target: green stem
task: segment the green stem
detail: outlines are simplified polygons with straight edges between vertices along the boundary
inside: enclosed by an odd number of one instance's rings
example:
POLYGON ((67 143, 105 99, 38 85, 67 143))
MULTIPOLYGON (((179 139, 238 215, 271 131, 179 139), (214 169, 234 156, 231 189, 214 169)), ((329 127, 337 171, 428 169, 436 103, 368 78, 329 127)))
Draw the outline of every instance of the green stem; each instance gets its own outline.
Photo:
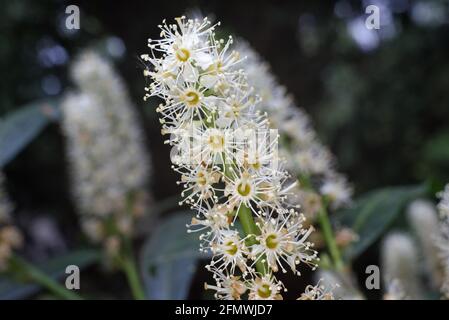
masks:
POLYGON ((24 274, 28 278, 32 281, 40 285, 56 295, 61 298, 69 300, 82 300, 81 296, 69 290, 47 275, 42 271, 38 268, 17 256, 13 256, 12 258, 14 265, 18 267, 24 274))
POLYGON ((137 300, 145 300, 145 294, 140 281, 139 276, 134 258, 132 253, 131 244, 127 244, 125 251, 126 251, 122 257, 121 262, 122 269, 126 276, 133 296, 137 300))
POLYGON ((326 205, 327 204, 323 203, 318 214, 318 218, 324 238, 328 249, 333 261, 335 267, 337 271, 342 271, 344 265, 341 256, 340 251, 336 242, 335 239, 329 217, 326 209, 326 205))
MULTIPOLYGON (((245 243, 249 246, 259 243, 258 242, 255 237, 261 233, 255 222, 251 210, 247 207, 242 204, 238 211, 237 215, 238 213, 239 220, 245 233, 245 235, 249 236, 245 243)), ((267 274, 268 269, 267 264, 263 262, 263 258, 259 258, 256 263, 256 270, 263 275, 267 274)))

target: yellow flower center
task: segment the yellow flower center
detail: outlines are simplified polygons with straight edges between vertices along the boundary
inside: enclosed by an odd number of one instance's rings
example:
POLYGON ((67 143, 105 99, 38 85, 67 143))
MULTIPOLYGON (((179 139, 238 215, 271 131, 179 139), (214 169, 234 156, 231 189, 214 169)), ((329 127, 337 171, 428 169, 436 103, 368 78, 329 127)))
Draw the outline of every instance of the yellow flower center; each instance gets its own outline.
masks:
POLYGON ((177 48, 175 55, 178 60, 182 62, 186 62, 190 57, 191 55, 189 50, 185 48, 179 48, 178 50, 177 48))
POLYGON ((272 249, 276 249, 279 243, 278 238, 276 234, 271 234, 266 237, 265 241, 267 248, 272 249))
POLYGON ((240 112, 241 108, 241 107, 240 103, 236 102, 233 102, 231 105, 232 110, 235 116, 238 116, 240 112))
POLYGON ((208 142, 210 146, 213 150, 221 151, 223 149, 224 143, 224 138, 222 135, 216 134, 214 135, 210 135, 208 139, 208 142))
POLYGON ((214 74, 218 74, 222 72, 222 65, 223 67, 222 61, 218 60, 218 61, 212 64, 208 69, 209 73, 214 74))
POLYGON ((199 104, 200 98, 200 93, 194 90, 187 90, 184 94, 184 100, 189 107, 195 107, 199 104))
POLYGON ((243 181, 239 183, 237 187, 237 191, 239 194, 240 195, 244 197, 248 196, 251 192, 251 186, 248 182, 244 181, 243 181))
POLYGON ((258 288, 257 293, 261 298, 266 299, 270 297, 272 292, 272 291, 269 285, 269 284, 264 283, 266 284, 263 284, 258 288))
POLYGON ((237 253, 238 249, 238 248, 234 241, 230 240, 229 241, 225 243, 225 247, 226 247, 225 251, 230 255, 235 255, 237 253))
POLYGON ((203 172, 199 172, 197 175, 197 183, 198 185, 203 186, 207 184, 207 180, 206 176, 203 172))

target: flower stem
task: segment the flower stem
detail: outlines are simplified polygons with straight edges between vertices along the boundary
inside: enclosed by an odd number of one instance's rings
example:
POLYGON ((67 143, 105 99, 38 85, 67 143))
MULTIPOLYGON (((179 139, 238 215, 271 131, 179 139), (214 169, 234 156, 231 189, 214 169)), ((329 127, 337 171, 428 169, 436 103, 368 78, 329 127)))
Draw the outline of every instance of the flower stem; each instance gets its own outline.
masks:
POLYGON ((319 211, 318 218, 324 238, 328 249, 333 261, 335 269, 338 271, 342 271, 344 265, 341 256, 340 251, 336 242, 335 239, 329 217, 326 209, 326 205, 323 203, 319 211))
MULTIPOLYGON (((245 235, 249 236, 246 242, 247 245, 250 246, 258 243, 255 237, 261 233, 255 222, 252 213, 250 209, 243 204, 238 211, 237 215, 238 213, 239 220, 245 233, 245 235)), ((257 260, 256 265, 256 270, 263 275, 267 274, 268 269, 267 265, 263 261, 263 256, 257 260)))
POLYGON ((16 267, 28 278, 32 281, 40 285, 56 295, 61 298, 69 300, 82 300, 83 298, 79 295, 69 290, 47 275, 42 271, 38 268, 31 264, 27 262, 23 259, 17 256, 13 256, 11 259, 16 267))
POLYGON ((124 254, 121 258, 121 265, 122 269, 126 276, 133 296, 137 300, 145 300, 145 294, 140 281, 139 276, 134 258, 132 252, 131 244, 127 240, 127 243, 124 254))

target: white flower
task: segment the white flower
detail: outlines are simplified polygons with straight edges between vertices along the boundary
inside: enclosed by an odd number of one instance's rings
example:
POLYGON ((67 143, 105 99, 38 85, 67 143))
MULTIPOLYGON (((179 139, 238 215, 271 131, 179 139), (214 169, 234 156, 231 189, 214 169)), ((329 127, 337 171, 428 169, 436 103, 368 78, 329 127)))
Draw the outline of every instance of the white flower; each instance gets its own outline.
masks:
POLYGON ((179 183, 184 185, 184 189, 181 195, 185 198, 183 201, 193 206, 199 206, 202 201, 210 198, 214 201, 216 201, 215 191, 216 187, 215 186, 220 180, 221 176, 220 172, 211 168, 199 164, 195 169, 187 170, 190 168, 183 166, 184 167, 179 167, 175 170, 182 174, 181 179, 179 183))
POLYGON ((248 283, 249 291, 250 289, 249 296, 249 300, 282 300, 282 297, 280 293, 284 287, 281 281, 278 281, 272 274, 267 274, 261 277, 257 276, 248 283))
POLYGON ((441 199, 437 207, 439 211, 440 215, 443 219, 448 218, 449 218, 449 185, 448 183, 445 187, 444 191, 440 192, 437 196, 441 199))
POLYGON ((443 278, 441 287, 441 291, 446 299, 449 299, 449 217, 448 213, 449 203, 449 183, 445 187, 444 191, 437 195, 441 200, 437 207, 440 213, 441 220, 440 223, 440 233, 436 240, 436 244, 440 252, 439 253, 440 260, 443 267, 443 278))
POLYGON ((406 234, 396 232, 388 235, 385 239, 382 245, 381 255, 382 261, 381 269, 383 273, 384 283, 387 288, 390 282, 396 279, 400 282, 404 289, 405 294, 412 299, 416 299, 422 296, 422 290, 419 279, 418 270, 418 254, 416 246, 411 237, 406 234))
POLYGON ((311 265, 316 268, 317 252, 312 249, 313 244, 306 240, 314 229, 311 227, 307 230, 302 228, 302 224, 305 220, 304 216, 299 214, 291 209, 287 216, 280 214, 275 218, 269 215, 265 218, 267 221, 263 223, 258 223, 261 233, 256 238, 259 242, 251 247, 251 252, 255 259, 266 259, 269 266, 274 272, 278 272, 278 265, 283 272, 287 272, 283 264, 288 265, 292 271, 300 275, 295 266, 302 262, 311 265))
POLYGON ((405 300, 409 299, 406 294, 404 290, 404 288, 401 282, 397 279, 393 279, 393 280, 388 282, 386 290, 385 294, 384 292, 383 300, 405 300))
POLYGON ((229 226, 232 220, 232 217, 228 215, 228 210, 223 206, 218 204, 212 207, 208 207, 208 203, 204 203, 206 204, 197 208, 198 212, 196 216, 192 219, 191 223, 187 225, 189 234, 191 232, 203 232, 199 237, 202 242, 200 245, 200 251, 208 251, 211 245, 221 234, 225 230, 229 229, 229 226))
POLYGON ((227 273, 217 269, 208 267, 208 270, 213 273, 213 277, 217 284, 215 285, 210 285, 205 282, 205 289, 207 290, 211 289, 217 291, 214 295, 216 299, 227 300, 241 300, 241 297, 247 290, 246 284, 240 280, 240 277, 232 275, 228 275, 227 273))
POLYGON ((326 178, 324 184, 320 187, 320 192, 330 200, 332 206, 335 208, 345 205, 351 202, 352 188, 348 185, 345 177, 341 176, 336 176, 332 177, 326 178))
POLYGON ((3 189, 4 177, 2 172, 0 170, 0 223, 7 222, 10 218, 10 213, 12 209, 12 207, 8 197, 7 197, 5 192, 3 189))
POLYGON ((332 158, 330 152, 326 148, 316 142, 305 148, 299 148, 295 151, 294 156, 295 164, 300 172, 308 174, 320 175, 325 174, 330 171, 332 158))
POLYGON ((23 238, 21 233, 16 227, 11 224, 12 223, 10 214, 12 210, 12 206, 6 193, 3 188, 3 184, 4 180, 3 174, 0 170, 0 273, 7 270, 9 266, 9 260, 12 254, 14 249, 17 249, 21 247, 23 242, 23 238))
MULTIPOLYGON (((70 163, 75 202, 82 217, 83 230, 95 242, 115 238, 116 234, 131 236, 134 219, 147 211, 148 194, 145 190, 149 173, 149 164, 140 127, 123 83, 109 62, 92 51, 85 51, 75 61, 71 67, 71 73, 80 91, 67 94, 62 102, 62 128, 67 138, 67 152, 70 163)), ((108 248, 114 247, 115 240, 111 240, 108 248)))
POLYGON ((430 275, 430 279, 434 287, 438 287, 442 277, 441 263, 439 255, 439 249, 435 244, 435 238, 438 238, 440 233, 440 225, 438 219, 438 214, 434 204, 427 200, 417 199, 410 204, 407 211, 408 218, 411 225, 416 233, 424 259, 425 268, 426 272, 430 275))
POLYGON ((310 232, 302 229, 303 218, 295 213, 288 214, 289 205, 287 199, 297 182, 283 168, 283 163, 278 154, 278 132, 272 128, 266 114, 256 108, 261 99, 248 81, 245 72, 237 67, 241 56, 230 48, 234 40, 216 40, 214 28, 207 20, 190 20, 181 18, 176 20, 176 24, 160 26, 162 39, 149 41, 151 53, 141 57, 150 64, 145 73, 153 81, 146 89, 145 99, 156 95, 165 101, 156 109, 160 114, 163 133, 171 136, 165 141, 173 147, 172 154, 173 169, 181 175, 183 203, 189 204, 197 213, 188 226, 190 232, 200 232, 200 250, 212 252, 213 256, 208 268, 212 273, 218 285, 205 287, 217 291, 216 298, 238 299, 246 290, 247 285, 250 289, 249 298, 280 298, 279 291, 282 286, 271 274, 279 269, 278 263, 287 263, 296 273, 296 264, 302 261, 310 263, 315 254, 306 240, 310 232), (260 261, 267 252, 254 250, 254 241, 263 243, 264 239, 255 240, 253 231, 241 236, 234 223, 237 218, 249 214, 248 221, 257 218, 257 224, 250 221, 254 230, 260 229, 262 233, 270 227, 270 219, 266 212, 273 212, 279 220, 273 227, 273 232, 279 235, 281 249, 269 254, 268 274, 259 274, 253 267, 260 268, 260 261), (237 272, 243 275, 245 285, 238 279, 237 272))
POLYGON ((305 288, 305 290, 298 299, 299 300, 335 300, 332 290, 334 289, 332 288, 328 288, 324 285, 323 284, 321 278, 315 286, 309 285, 305 288))
MULTIPOLYGON (((209 37, 214 28, 206 18, 202 21, 185 19, 185 17, 175 18, 177 24, 166 24, 164 20, 162 25, 159 25, 162 39, 158 40, 153 40, 149 39, 148 46, 155 51, 159 51, 164 53, 163 64, 154 66, 161 67, 164 72, 168 72, 179 75, 184 81, 197 82, 198 76, 196 65, 198 65, 205 69, 213 63, 212 56, 208 55, 204 50, 208 44, 205 40, 209 37)), ((149 60, 145 55, 142 59, 153 62, 159 60, 149 60)))
POLYGON ((250 253, 245 244, 245 239, 241 239, 237 230, 222 230, 216 240, 211 243, 211 250, 214 256, 210 264, 220 270, 229 269, 232 275, 234 274, 236 265, 244 274, 247 270, 247 257, 250 253))
POLYGON ((444 273, 441 287, 441 291, 446 299, 449 299, 449 220, 447 219, 441 223, 441 233, 437 240, 436 244, 440 250, 440 257, 443 268, 443 273, 444 273))
MULTIPOLYGON (((317 185, 315 190, 321 190, 322 184, 327 182, 325 178, 324 183, 322 177, 327 177, 340 176, 335 172, 333 157, 329 150, 317 140, 317 136, 313 128, 309 117, 304 110, 295 105, 294 100, 287 92, 286 88, 282 86, 272 74, 269 66, 245 41, 241 40, 238 43, 238 49, 246 59, 243 67, 247 75, 248 81, 254 88, 261 98, 260 109, 266 112, 272 126, 278 128, 283 143, 280 151, 288 161, 287 166, 291 172, 297 178, 307 177, 318 178, 313 180, 317 185)), ((349 188, 345 188, 344 193, 338 193, 339 197, 329 199, 332 201, 337 201, 337 204, 332 204, 334 208, 348 203, 353 191, 349 188)))
POLYGON ((332 294, 336 300, 362 300, 366 298, 360 293, 354 280, 349 273, 340 273, 332 271, 328 269, 320 269, 315 275, 315 279, 317 279, 319 284, 326 288, 332 290, 332 294))

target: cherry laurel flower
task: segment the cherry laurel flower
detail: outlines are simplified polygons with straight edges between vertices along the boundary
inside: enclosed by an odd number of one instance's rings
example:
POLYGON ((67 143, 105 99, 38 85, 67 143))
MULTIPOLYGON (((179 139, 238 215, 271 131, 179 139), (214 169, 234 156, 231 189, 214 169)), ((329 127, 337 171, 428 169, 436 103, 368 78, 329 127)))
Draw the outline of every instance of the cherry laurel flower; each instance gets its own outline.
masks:
POLYGON ((390 280, 386 287, 386 291, 383 296, 383 300, 408 300, 409 298, 404 291, 404 288, 401 282, 397 279, 390 280))
POLYGON ((381 259, 382 263, 381 268, 386 289, 392 281, 396 279, 400 283, 403 288, 404 294, 412 299, 416 299, 421 297, 423 291, 420 283, 418 265, 418 255, 417 248, 411 236, 405 233, 397 232, 393 232, 388 234, 383 242, 381 252, 381 259))
POLYGON ((3 189, 3 182, 4 178, 2 172, 0 172, 0 273, 7 270, 9 265, 9 261, 14 249, 18 249, 22 246, 23 240, 22 235, 18 229, 12 224, 12 220, 10 214, 12 210, 12 206, 6 193, 3 189))
POLYGON ((324 285, 322 280, 320 279, 316 285, 315 286, 309 285, 305 288, 305 290, 298 299, 299 300, 335 300, 335 298, 332 292, 333 288, 329 288, 324 285))
POLYGON ((449 299, 449 184, 447 184, 443 192, 439 193, 438 196, 441 199, 437 207, 439 211, 441 219, 440 224, 440 234, 436 240, 436 244, 439 250, 439 254, 443 268, 443 278, 441 287, 441 291, 445 299, 449 299))
POLYGON ((432 283, 432 287, 436 288, 439 287, 443 277, 441 265, 440 252, 439 247, 435 243, 435 239, 440 233, 440 225, 437 211, 434 204, 431 201, 422 199, 417 199, 410 204, 407 211, 409 222, 413 228, 418 239, 423 258, 424 267, 432 283))
POLYGON ((160 39, 148 39, 150 53, 140 56, 147 66, 143 73, 149 80, 144 100, 155 96, 163 100, 157 108, 166 144, 172 146, 172 168, 182 176, 178 182, 183 187, 181 204, 188 204, 197 213, 188 226, 188 232, 199 232, 200 250, 212 253, 212 258, 207 268, 212 274, 217 285, 206 284, 204 288, 215 290, 216 299, 282 299, 281 293, 285 286, 275 278, 276 271, 289 269, 298 274, 297 265, 302 262, 316 268, 317 255, 308 239, 312 229, 303 228, 304 218, 288 200, 296 185, 295 179, 285 170, 286 164, 278 152, 279 134, 267 116, 266 111, 258 107, 264 94, 256 89, 241 65, 243 58, 233 47, 233 38, 217 39, 216 30, 220 23, 213 24, 207 19, 189 19, 180 16, 171 24, 164 21, 160 26, 160 39), (235 225, 242 211, 249 212, 255 228, 251 233, 245 234, 235 225))
MULTIPOLYGON (((330 151, 318 140, 310 119, 304 110, 296 105, 293 99, 288 93, 285 87, 281 85, 271 72, 270 67, 246 41, 238 40, 237 48, 246 59, 243 66, 249 82, 260 96, 260 109, 267 113, 271 126, 279 129, 279 133, 283 142, 280 146, 280 152, 287 160, 287 169, 297 177, 312 177, 318 191, 323 195, 328 196, 332 208, 337 208, 348 204, 351 200, 352 190, 345 178, 336 172, 333 157, 330 151)), ((306 212, 314 209, 307 209, 307 203, 298 199, 306 212)))
POLYGON ((90 239, 103 245, 107 253, 116 254, 123 243, 122 236, 131 237, 135 232, 136 227, 135 222, 146 210, 149 198, 145 188, 148 179, 150 166, 139 125, 125 87, 120 78, 108 61, 92 51, 85 51, 75 61, 71 68, 72 77, 80 91, 67 93, 62 106, 63 122, 62 129, 67 138, 67 150, 73 185, 73 192, 78 210, 82 216, 82 226, 85 233, 90 239))

